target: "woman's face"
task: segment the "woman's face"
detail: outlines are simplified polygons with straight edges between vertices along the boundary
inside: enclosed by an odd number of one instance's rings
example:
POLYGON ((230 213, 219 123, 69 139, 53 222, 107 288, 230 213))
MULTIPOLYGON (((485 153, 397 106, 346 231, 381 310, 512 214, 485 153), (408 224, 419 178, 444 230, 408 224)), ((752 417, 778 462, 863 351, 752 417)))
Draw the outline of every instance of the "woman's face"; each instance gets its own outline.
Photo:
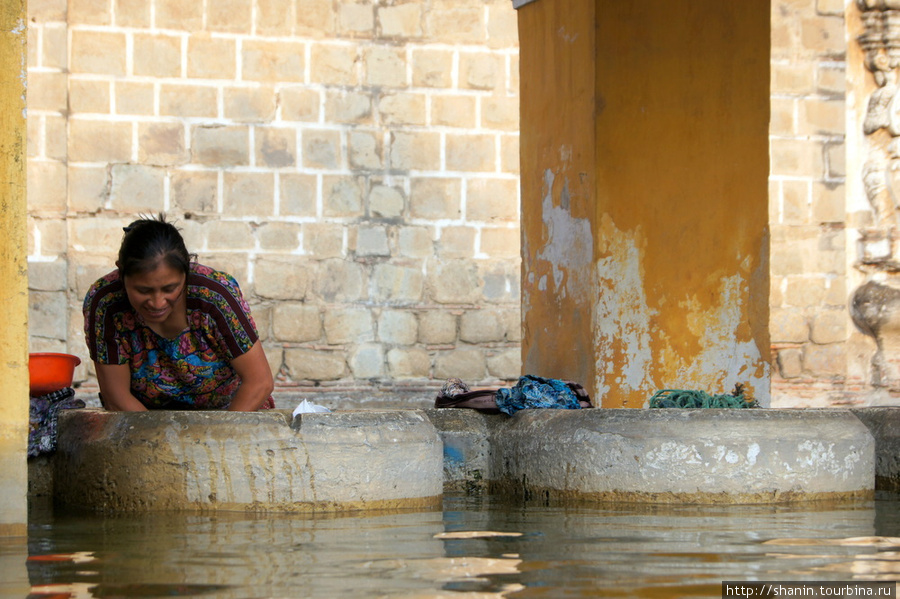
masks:
POLYGON ((132 306, 148 325, 162 325, 180 323, 186 315, 186 277, 184 272, 173 268, 164 262, 160 262, 153 271, 130 275, 124 278, 124 284, 128 299, 132 306))

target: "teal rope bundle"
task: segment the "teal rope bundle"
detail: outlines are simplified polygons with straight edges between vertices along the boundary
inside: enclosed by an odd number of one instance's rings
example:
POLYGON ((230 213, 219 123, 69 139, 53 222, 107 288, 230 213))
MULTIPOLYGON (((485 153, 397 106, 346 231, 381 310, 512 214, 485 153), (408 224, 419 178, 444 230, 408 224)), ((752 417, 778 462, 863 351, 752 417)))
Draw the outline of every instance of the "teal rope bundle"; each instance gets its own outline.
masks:
POLYGON ((650 401, 650 408, 754 408, 759 406, 754 398, 744 398, 743 385, 737 384, 732 394, 719 394, 711 395, 701 390, 684 390, 666 389, 656 392, 650 401))

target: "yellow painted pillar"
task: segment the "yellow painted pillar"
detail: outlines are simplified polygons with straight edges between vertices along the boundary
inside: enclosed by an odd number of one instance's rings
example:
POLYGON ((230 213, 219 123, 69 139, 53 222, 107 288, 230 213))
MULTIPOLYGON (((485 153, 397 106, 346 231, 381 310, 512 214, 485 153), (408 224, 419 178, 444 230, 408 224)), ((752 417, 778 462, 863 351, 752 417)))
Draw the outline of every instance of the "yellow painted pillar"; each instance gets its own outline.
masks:
POLYGON ((738 382, 764 405, 769 403, 768 263, 769 3, 710 0, 532 0, 519 7, 523 282, 523 369, 529 373, 579 380, 606 407, 642 407, 658 389, 669 388, 730 392, 738 382))
POLYGON ((3 233, 0 237, 0 354, 3 389, 0 399, 0 521, 0 536, 25 535, 27 519, 27 444, 29 415, 28 382, 28 342, 27 319, 28 312, 26 214, 26 102, 26 5, 24 0, 4 0, 0 5, 0 127, 0 223, 3 233))

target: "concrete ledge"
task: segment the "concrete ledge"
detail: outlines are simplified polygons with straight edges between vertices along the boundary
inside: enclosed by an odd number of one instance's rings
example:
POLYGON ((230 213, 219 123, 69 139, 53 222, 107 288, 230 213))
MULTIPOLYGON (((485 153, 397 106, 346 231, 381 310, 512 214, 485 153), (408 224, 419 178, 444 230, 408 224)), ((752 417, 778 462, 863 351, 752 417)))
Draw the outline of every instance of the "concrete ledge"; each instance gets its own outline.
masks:
POLYGON ((869 429, 874 439, 876 446, 875 480, 877 490, 900 490, 900 408, 894 407, 879 407, 877 408, 855 408, 851 410, 869 429))
MULTIPOLYGON (((575 411, 558 410, 522 411, 511 418, 484 416, 474 412, 451 419, 428 410, 446 444, 477 435, 479 418, 488 432, 490 451, 479 470, 486 476, 490 490, 507 496, 551 502, 618 501, 713 503, 759 503, 867 497, 874 492, 875 442, 865 425, 848 410, 619 410, 595 409, 575 411)), ((469 443, 467 451, 477 453, 477 448, 469 443)))
POLYGON ((95 409, 65 411, 61 414, 58 453, 53 457, 54 498, 57 503, 111 511, 189 510, 332 511, 439 506, 442 489, 442 447, 437 432, 421 411, 376 411, 305 414, 292 421, 289 410, 248 413, 214 412, 182 412, 112 413, 95 409))

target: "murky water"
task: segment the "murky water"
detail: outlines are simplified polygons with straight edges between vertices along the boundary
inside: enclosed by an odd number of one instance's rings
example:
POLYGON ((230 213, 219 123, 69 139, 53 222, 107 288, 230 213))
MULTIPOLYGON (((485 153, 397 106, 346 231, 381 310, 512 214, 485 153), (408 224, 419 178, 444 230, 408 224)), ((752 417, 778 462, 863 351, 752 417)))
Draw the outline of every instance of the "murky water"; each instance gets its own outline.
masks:
POLYGON ((361 597, 481 599, 499 597, 720 597, 722 581, 784 580, 801 581, 860 580, 897 580, 900 576, 900 496, 880 495, 876 500, 832 505, 707 507, 619 505, 585 508, 508 505, 481 499, 448 498, 442 511, 327 517, 234 514, 107 517, 34 510, 27 542, 0 539, 0 597, 236 597, 245 598, 298 597, 322 598, 361 597))

